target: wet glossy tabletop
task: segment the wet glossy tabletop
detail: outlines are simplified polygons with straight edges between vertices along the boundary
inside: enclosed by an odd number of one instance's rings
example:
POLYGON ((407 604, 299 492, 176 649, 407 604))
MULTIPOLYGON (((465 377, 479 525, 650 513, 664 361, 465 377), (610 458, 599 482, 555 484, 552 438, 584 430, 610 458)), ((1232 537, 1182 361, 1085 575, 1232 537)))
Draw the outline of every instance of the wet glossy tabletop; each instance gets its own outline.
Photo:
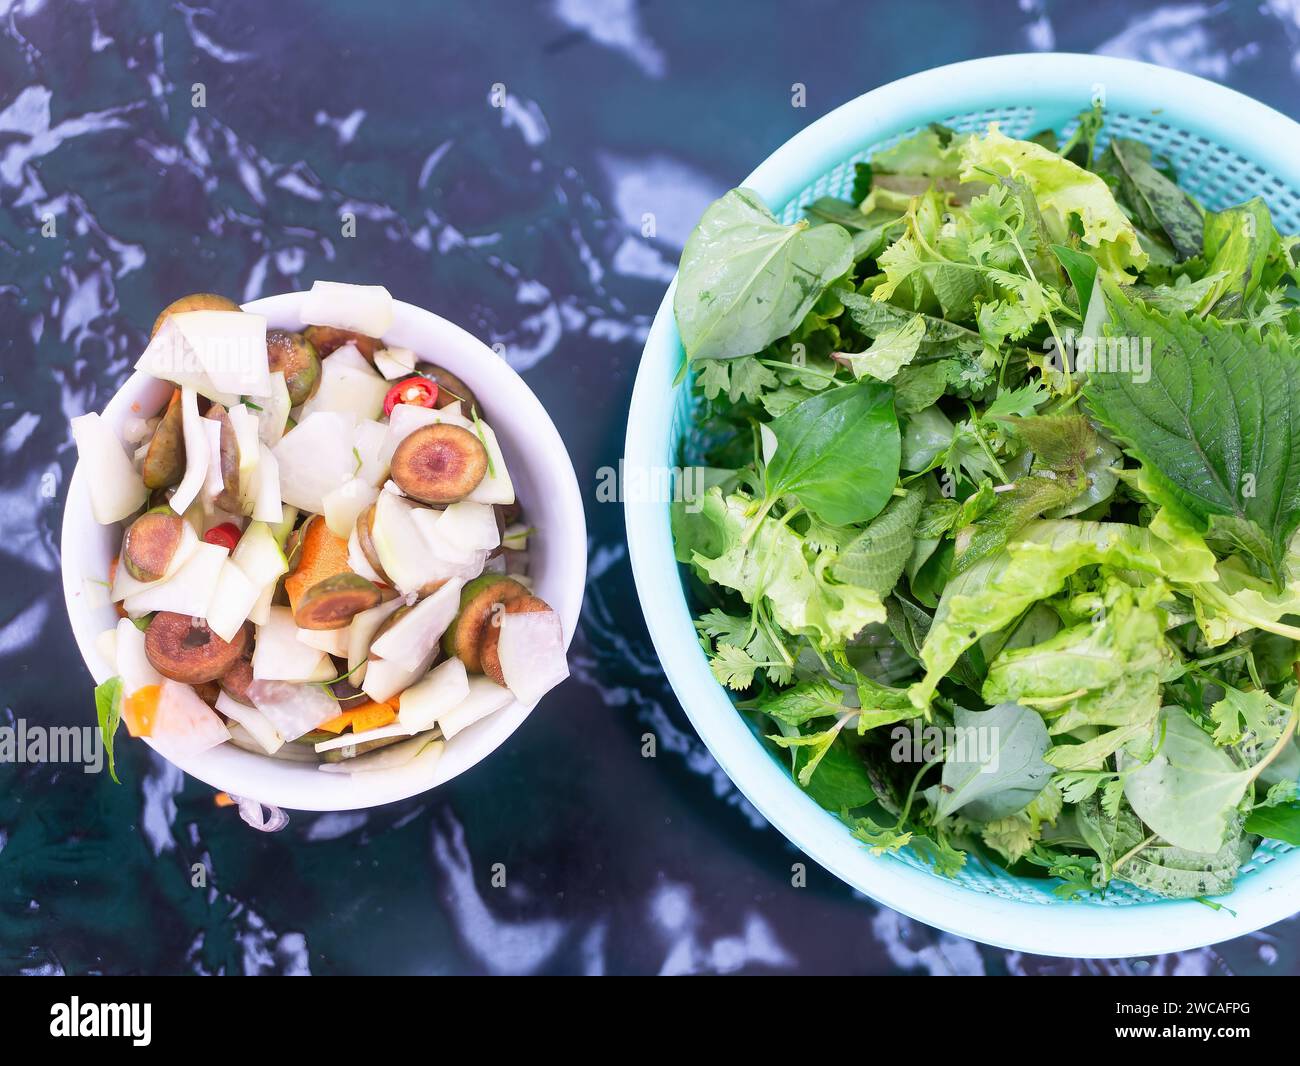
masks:
POLYGON ((988 950, 882 911, 810 863, 805 888, 790 883, 801 856, 740 797, 699 742, 664 682, 639 615, 617 505, 594 502, 599 468, 617 463, 640 345, 686 234, 703 207, 809 120, 867 89, 924 67, 995 52, 1050 48, 1113 53, 1181 66, 1300 115, 1300 9, 1288 2, 1161 6, 1112 2, 704 4, 583 0, 453 5, 321 2, 178 4, 0 1, 0 725, 92 722, 91 684, 64 619, 56 553, 62 490, 75 459, 65 418, 101 406, 125 377, 157 309, 181 292, 210 289, 247 299, 309 285, 314 278, 380 283, 498 343, 550 410, 571 451, 587 501, 591 566, 586 610, 572 656, 574 675, 491 760, 431 796, 360 814, 296 815, 280 835, 259 835, 140 744, 121 744, 121 785, 67 766, 0 764, 0 972, 459 973, 467 972, 1300 973, 1296 921, 1214 949, 1123 963, 1071 963, 988 950), (791 107, 793 84, 806 85, 806 108, 791 107), (645 733, 657 737, 657 757, 642 757, 645 733), (209 872, 207 887, 193 887, 195 864, 209 872))

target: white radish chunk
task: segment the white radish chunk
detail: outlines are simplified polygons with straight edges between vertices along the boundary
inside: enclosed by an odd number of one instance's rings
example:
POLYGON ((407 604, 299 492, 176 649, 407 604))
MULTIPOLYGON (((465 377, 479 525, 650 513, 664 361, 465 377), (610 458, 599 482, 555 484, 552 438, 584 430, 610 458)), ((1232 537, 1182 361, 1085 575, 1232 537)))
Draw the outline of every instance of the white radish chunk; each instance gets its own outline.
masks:
POLYGON ((486 504, 512 504, 515 499, 514 488, 502 453, 494 431, 485 423, 480 420, 475 422, 473 428, 488 453, 489 461, 488 471, 477 487, 465 498, 469 501, 486 504))
POLYGON ((331 655, 346 657, 348 649, 348 627, 332 630, 312 630, 299 628, 297 632, 297 638, 302 643, 331 655))
MULTIPOLYGON (((170 315, 152 338, 134 367, 154 378, 172 382, 183 388, 188 387, 203 395, 209 395, 217 391, 209 380, 195 353, 177 326, 174 315, 170 315)), ((211 397, 222 403, 237 401, 237 397, 219 394, 221 398, 211 397)))
POLYGON ((107 525, 124 520, 142 507, 148 499, 148 490, 121 442, 98 414, 94 412, 72 418, 71 428, 90 494, 92 512, 98 524, 107 525))
POLYGON ((469 680, 465 667, 459 658, 451 658, 436 667, 422 680, 401 693, 399 708, 399 722, 411 732, 417 732, 433 727, 440 715, 453 709, 469 695, 469 680))
POLYGON ((417 358, 415 353, 409 348, 396 347, 389 347, 376 351, 374 359, 375 368, 389 381, 394 381, 414 374, 417 358))
POLYGON ((272 451, 278 463, 282 498, 284 502, 311 513, 322 513, 324 495, 351 480, 358 465, 352 448, 357 419, 351 414, 317 411, 302 420, 282 438, 272 451))
POLYGON ((254 520, 243 532, 231 556, 232 561, 242 570, 252 583, 261 588, 275 581, 289 570, 287 558, 267 522, 254 520))
POLYGON ((204 485, 210 462, 215 461, 219 466, 219 452, 211 454, 203 419, 199 416, 196 391, 191 386, 183 386, 181 399, 183 436, 185 449, 186 467, 184 475, 169 502, 176 514, 184 514, 196 499, 204 485))
POLYGON ((311 684, 299 684, 275 680, 255 680, 248 686, 248 695, 258 710, 264 714, 285 741, 292 741, 339 714, 339 705, 332 693, 323 686, 311 684))
POLYGON ((241 703, 223 691, 218 695, 215 705, 216 710, 241 726, 266 754, 275 755, 285 743, 284 739, 265 715, 254 707, 241 703))
POLYGON ((436 572, 439 578, 448 577, 458 577, 464 580, 472 579, 481 573, 489 552, 485 550, 466 550, 443 536, 439 528, 443 513, 420 507, 414 509, 411 514, 412 519, 424 538, 430 553, 428 564, 432 572, 436 572))
POLYGON ((388 492, 381 492, 378 497, 371 532, 371 540, 383 570, 399 591, 405 594, 417 592, 427 584, 453 576, 457 569, 433 554, 429 544, 413 518, 418 510, 402 498, 388 492))
POLYGON ((452 578, 400 617, 375 640, 371 648, 372 655, 411 671, 417 670, 435 650, 442 636, 458 612, 463 581, 452 578))
POLYGON ((360 478, 355 477, 324 496, 322 510, 328 529, 338 537, 346 539, 354 532, 358 516, 376 500, 379 494, 377 489, 360 478))
POLYGON ((157 709, 152 724, 150 741, 165 755, 175 758, 193 757, 230 739, 229 731, 219 717, 196 693, 190 685, 165 679, 161 685, 157 709))
POLYGON ((117 626, 116 657, 116 670, 122 681, 122 690, 124 697, 129 697, 144 687, 163 684, 163 678, 150 663, 145 652, 145 634, 128 619, 120 619, 117 626))
POLYGON ((304 324, 330 326, 372 337, 380 337, 391 327, 394 313, 392 297, 384 286, 368 286, 322 281, 316 281, 302 303, 301 317, 304 324))
POLYGON ((355 615, 347 628, 348 638, 347 660, 349 673, 354 685, 359 683, 358 670, 366 668, 362 665, 367 658, 374 635, 382 623, 393 613, 405 603, 401 598, 394 598, 355 615))
POLYGON ((482 676, 473 676, 468 679, 469 693, 462 701, 452 708, 439 714, 437 721, 438 727, 445 739, 449 740, 467 727, 512 703, 515 698, 511 691, 482 676))
POLYGON ((315 393, 303 404, 302 413, 307 416, 318 411, 350 413, 359 419, 374 420, 382 416, 384 401, 390 385, 368 365, 354 347, 347 346, 337 350, 322 361, 321 380, 315 393), (357 362, 352 361, 339 353, 351 353, 357 362))
POLYGON ((94 645, 97 652, 108 666, 111 672, 121 675, 117 663, 118 658, 117 643, 117 628, 110 628, 100 632, 95 639, 94 645))
POLYGON ((298 638, 298 629, 289 608, 274 606, 270 608, 268 620, 258 628, 252 661, 254 679, 299 682, 327 679, 335 675, 325 652, 302 643, 298 638), (322 662, 329 671, 321 679, 322 662))
POLYGON ((276 588, 274 584, 266 586, 249 614, 249 620, 259 626, 263 625, 268 621, 270 609, 272 605, 276 588))
POLYGON ((209 629, 227 642, 231 641, 246 621, 262 592, 262 588, 254 584, 232 560, 227 559, 221 571, 206 617, 209 629))
POLYGON ((376 420, 363 420, 356 426, 355 441, 356 455, 360 460, 360 467, 354 475, 369 484, 377 487, 383 484, 389 473, 388 461, 381 457, 388 431, 387 424, 376 420))
POLYGON ((283 520, 283 504, 280 491, 279 465, 269 447, 258 440, 259 458, 257 469, 257 483, 250 515, 256 521, 277 524, 283 520))
POLYGON ((467 500, 446 506, 435 526, 438 536, 463 552, 471 552, 494 549, 500 545, 500 532, 492 506, 467 500))
POLYGON ((399 694, 421 679, 432 664, 435 654, 432 650, 427 657, 419 663, 417 669, 409 670, 393 662, 372 657, 366 664, 364 680, 361 685, 362 691, 374 701, 382 703, 399 694))
POLYGON ((182 567, 171 576, 125 598, 124 607, 130 615, 135 616, 155 611, 167 611, 199 618, 205 618, 216 591, 221 572, 229 556, 228 550, 219 545, 198 542, 182 567))
POLYGON ((500 618, 498 652, 503 677, 507 686, 524 705, 533 706, 547 692, 569 676, 561 620, 554 610, 528 613, 506 613, 500 618))
POLYGON ((193 353, 196 361, 217 391, 235 396, 266 397, 271 392, 266 341, 266 320, 264 316, 238 311, 201 310, 174 314, 169 317, 193 353))

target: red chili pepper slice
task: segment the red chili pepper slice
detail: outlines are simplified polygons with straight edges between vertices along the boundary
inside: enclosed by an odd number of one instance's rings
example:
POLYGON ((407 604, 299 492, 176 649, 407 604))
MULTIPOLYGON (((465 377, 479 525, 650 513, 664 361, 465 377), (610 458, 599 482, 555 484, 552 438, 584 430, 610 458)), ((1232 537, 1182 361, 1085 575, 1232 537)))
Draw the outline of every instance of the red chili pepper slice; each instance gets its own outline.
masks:
POLYGON ((421 376, 411 376, 397 383, 387 393, 384 403, 385 416, 390 416, 394 407, 398 404, 409 404, 429 408, 435 407, 438 397, 438 385, 428 378, 421 376))
POLYGON ((213 527, 205 532, 202 539, 207 543, 221 546, 232 552, 241 537, 241 530, 233 523, 227 522, 213 527))

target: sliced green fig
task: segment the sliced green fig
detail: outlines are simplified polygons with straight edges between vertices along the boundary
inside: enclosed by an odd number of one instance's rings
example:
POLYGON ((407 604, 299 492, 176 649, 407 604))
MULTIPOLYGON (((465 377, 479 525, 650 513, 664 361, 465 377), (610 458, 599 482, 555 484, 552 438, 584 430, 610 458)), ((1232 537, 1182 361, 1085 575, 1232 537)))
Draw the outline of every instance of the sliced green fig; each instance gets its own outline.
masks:
POLYGON ((205 625, 189 616, 165 611, 158 611, 145 634, 145 652, 150 664, 167 679, 193 685, 219 679, 242 657, 248 642, 248 626, 240 629, 232 641, 224 641, 205 625))
POLYGON ((380 591, 376 586, 359 575, 350 572, 335 575, 311 586, 302 596, 294 614, 294 621, 300 628, 314 630, 329 630, 340 629, 348 625, 357 613, 376 606, 383 600, 380 591))
MULTIPOLYGON (((498 651, 500 634, 499 615, 492 615, 485 628, 479 650, 482 671, 497 684, 502 686, 506 685, 498 651)), ((534 613, 553 610, 546 602, 531 594, 506 602, 501 609, 505 614, 534 613)))
POLYGON ((204 418, 219 422, 221 427, 219 456, 221 477, 223 489, 215 498, 216 505, 229 514, 241 513, 240 486, 240 451, 236 434, 228 412, 223 405, 214 402, 205 413, 204 418))
POLYGON ((488 454, 482 443, 475 434, 461 427, 445 423, 436 423, 418 428, 401 441, 394 452, 390 467, 390 477, 406 495, 423 503, 443 505, 458 502, 470 494, 484 478, 488 467, 488 454))
POLYGON ((238 702, 251 707, 255 704, 248 692, 248 688, 254 680, 251 661, 241 657, 220 677, 219 684, 222 691, 238 702))
POLYGON ((165 307, 157 317, 152 330, 151 337, 156 335, 164 322, 170 315, 198 311, 241 311, 240 306, 232 300, 220 295, 211 293, 197 293, 181 297, 165 307))
POLYGON ((329 749, 320 753, 323 761, 329 763, 339 763, 354 758, 359 755, 412 739, 407 735, 395 735, 329 749))
POLYGON ((304 339, 312 345, 319 357, 323 358, 342 346, 350 343, 354 345, 365 359, 373 363, 375 352, 384 346, 381 340, 336 327, 316 325, 310 325, 303 332, 304 339))
POLYGON ((487 629, 503 605, 529 595, 527 588, 515 580, 495 574, 485 574, 468 582, 462 590, 459 613, 443 637, 443 648, 447 655, 459 658, 467 670, 474 673, 483 673, 481 649, 487 629))
POLYGON ((438 384, 438 396, 434 405, 438 410, 456 402, 462 403, 462 413, 468 418, 476 408, 482 416, 482 411, 476 396, 464 381, 444 368, 431 363, 421 363, 418 369, 419 373, 438 384))
POLYGON ((321 364, 316 348, 303 334, 277 329, 269 329, 266 333, 266 339, 269 371, 273 373, 277 371, 283 372, 291 403, 295 407, 301 405, 317 391, 321 377, 321 364))
POLYGON ((373 541, 373 527, 376 510, 376 504, 372 503, 358 516, 356 524, 357 542, 366 561, 380 578, 388 584, 392 584, 384 570, 373 541))
POLYGON ((141 471, 145 485, 152 490, 168 488, 179 484, 185 471, 186 457, 183 433, 183 416, 181 404, 181 389, 175 389, 155 429, 146 451, 141 471))
POLYGON ((184 519, 167 507, 148 511, 133 521, 124 534, 121 550, 121 559, 131 577, 141 582, 153 582, 163 579, 182 541, 186 524, 184 519))

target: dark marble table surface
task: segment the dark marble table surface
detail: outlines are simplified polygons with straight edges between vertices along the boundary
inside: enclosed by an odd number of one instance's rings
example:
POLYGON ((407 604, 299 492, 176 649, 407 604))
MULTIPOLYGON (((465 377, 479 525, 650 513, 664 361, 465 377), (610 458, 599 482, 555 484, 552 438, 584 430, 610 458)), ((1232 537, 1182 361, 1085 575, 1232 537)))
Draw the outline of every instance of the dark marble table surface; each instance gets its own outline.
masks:
POLYGON ((0 973, 657 973, 798 972, 973 974, 1297 973, 1300 927, 1294 921, 1216 948, 1138 961, 1078 963, 997 951, 937 932, 876 906, 812 864, 806 888, 791 888, 791 865, 802 857, 740 797, 700 743, 664 681, 642 624, 628 565, 620 508, 594 503, 597 468, 617 462, 640 345, 688 230, 705 205, 812 118, 874 86, 932 65, 997 52, 1058 48, 1143 58, 1200 73, 1300 115, 1300 9, 1293 0, 1199 3, 917 0, 911 4, 553 0, 547 3, 231 2, 0 0, 0 724, 92 721, 91 682, 68 632, 59 586, 60 498, 74 461, 66 417, 101 407, 129 371, 156 310, 181 292, 210 289, 248 299, 329 279, 374 282, 460 322, 504 351, 555 416, 588 499, 590 582, 570 680, 491 760, 431 795, 369 812, 295 816, 281 834, 259 835, 141 744, 120 744, 122 784, 63 765, 0 765, 0 973), (192 863, 212 870, 208 888, 191 887, 192 863), (807 85, 807 108, 791 108, 792 83, 807 85), (658 757, 642 758, 641 736, 658 735, 658 757), (356 237, 340 237, 341 213, 357 216, 356 237), (506 864, 507 888, 490 886, 492 864, 506 864), (657 220, 653 240, 641 236, 646 211, 657 220))

